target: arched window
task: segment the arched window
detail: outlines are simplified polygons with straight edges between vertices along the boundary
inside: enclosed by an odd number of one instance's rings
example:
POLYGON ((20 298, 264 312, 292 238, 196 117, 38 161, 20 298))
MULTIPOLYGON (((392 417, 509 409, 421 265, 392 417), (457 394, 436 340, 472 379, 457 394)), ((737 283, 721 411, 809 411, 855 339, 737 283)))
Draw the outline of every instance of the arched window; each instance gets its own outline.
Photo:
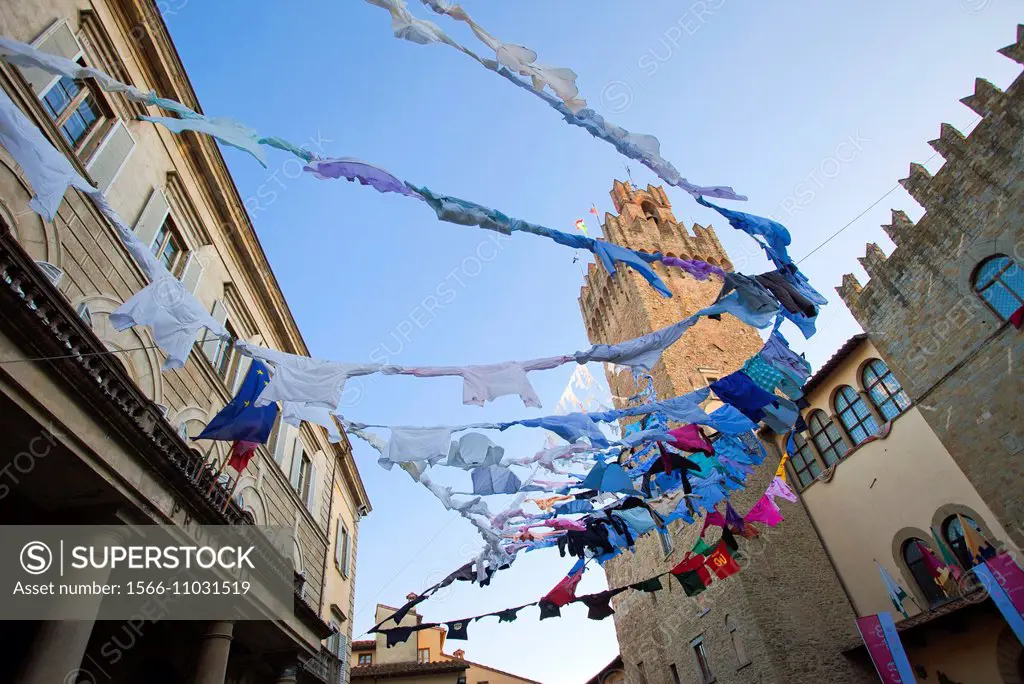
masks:
POLYGON ((911 403, 909 398, 898 381, 884 362, 878 359, 872 359, 865 366, 862 375, 862 383, 872 402, 886 420, 890 420, 899 415, 909 407, 911 403))
POLYGON ((1003 320, 1008 320, 1012 314, 1024 305, 1024 272, 1015 261, 1004 255, 998 255, 990 258, 980 264, 974 276, 973 283, 974 290, 999 316, 1003 320))
POLYGON ((654 204, 650 202, 642 202, 641 207, 646 219, 652 220, 656 225, 660 225, 660 221, 659 221, 656 208, 654 204))
POLYGON ((960 520, 961 519, 981 536, 981 529, 975 520, 968 516, 963 515, 959 516, 954 515, 947 518, 942 525, 942 531, 945 542, 949 545, 962 567, 971 568, 974 564, 971 552, 966 542, 963 527, 960 520))
POLYGON ((840 421, 855 444, 859 444, 878 432, 878 424, 863 400, 851 386, 841 386, 835 396, 835 409, 840 421))
POLYGON ((819 409, 812 414, 809 421, 809 426, 811 437, 826 465, 830 467, 846 454, 848 447, 842 439, 838 429, 824 411, 819 409))
POLYGON ((793 435, 793 441, 796 447, 796 451, 790 454, 790 460, 801 487, 807 487, 821 472, 821 466, 814 454, 810 446, 802 435, 798 433, 793 435))
POLYGON ((916 538, 910 538, 903 544, 902 555, 907 567, 930 606, 946 598, 934 580, 926 566, 920 545, 928 546, 923 540, 916 538))

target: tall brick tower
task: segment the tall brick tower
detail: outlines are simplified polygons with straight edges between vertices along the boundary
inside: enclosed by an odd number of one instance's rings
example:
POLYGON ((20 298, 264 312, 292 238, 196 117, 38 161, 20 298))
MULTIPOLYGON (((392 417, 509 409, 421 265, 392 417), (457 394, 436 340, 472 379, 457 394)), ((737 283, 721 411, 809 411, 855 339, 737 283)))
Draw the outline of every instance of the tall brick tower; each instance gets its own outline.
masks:
MULTIPOLYGON (((715 277, 702 282, 678 268, 659 265, 654 268, 673 292, 673 298, 667 298, 654 291, 644 279, 631 269, 621 268, 613 279, 599 265, 591 265, 579 299, 590 342, 611 344, 642 335, 683 319, 712 303, 721 287, 721 280, 715 277)), ((606 214, 603 228, 606 240, 636 250, 661 253, 685 259, 699 259, 731 271, 732 265, 713 229, 694 224, 691 232, 677 220, 663 188, 649 185, 646 190, 634 189, 630 183, 615 181, 610 194, 618 215, 606 214)), ((709 380, 733 372, 763 344, 756 331, 730 316, 724 316, 722 321, 700 320, 680 342, 668 349, 652 374, 659 397, 667 398, 707 385, 709 380)), ((617 402, 632 395, 634 386, 628 372, 608 378, 617 402)))
MULTIPOLYGON (((664 580, 665 589, 656 593, 626 592, 613 599, 615 624, 622 657, 630 683, 671 684, 712 681, 699 667, 695 649, 700 648, 718 684, 831 682, 845 684, 873 681, 873 672, 850 663, 840 652, 856 639, 853 612, 804 507, 787 507, 785 523, 763 539, 744 541, 738 559, 744 569, 726 581, 713 583, 700 602, 685 595, 675 580, 664 580)), ((679 269, 658 265, 654 268, 674 294, 672 298, 661 297, 637 272, 622 267, 613 279, 601 266, 591 265, 578 302, 592 343, 618 343, 676 322, 711 304, 722 285, 716 277, 702 282, 679 269)), ((701 260, 732 270, 732 263, 713 230, 695 224, 690 231, 675 218, 663 187, 635 188, 616 180, 610 193, 617 215, 605 214, 604 239, 637 250, 701 260)), ((651 373, 660 399, 680 395, 738 369, 762 344, 759 333, 727 314, 719 321, 702 319, 665 353, 651 373)), ((674 523, 667 538, 651 533, 638 540, 634 553, 626 552, 604 565, 610 587, 622 586, 671 569, 695 543, 701 524, 686 525, 674 523)), ((767 461, 750 478, 747 489, 730 497, 738 510, 747 511, 764 492, 781 456, 769 445, 767 461)), ((616 405, 622 407, 637 388, 628 372, 607 375, 616 405)))

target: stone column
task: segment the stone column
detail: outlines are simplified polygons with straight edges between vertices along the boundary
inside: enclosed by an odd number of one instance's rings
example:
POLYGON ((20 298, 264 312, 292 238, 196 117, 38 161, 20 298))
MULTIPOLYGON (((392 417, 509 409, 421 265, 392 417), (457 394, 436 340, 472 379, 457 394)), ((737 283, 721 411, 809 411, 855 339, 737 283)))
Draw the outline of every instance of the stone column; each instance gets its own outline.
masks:
POLYGON ((291 665, 282 669, 276 681, 276 684, 294 684, 297 682, 298 670, 298 666, 291 665))
POLYGON ((224 684, 226 675, 230 646, 233 636, 234 621, 215 621, 209 623, 200 648, 194 680, 195 684, 224 684))
MULTIPOLYGON (((17 681, 23 684, 75 684, 81 675, 89 682, 92 673, 87 667, 83 669, 83 660, 95 621, 103 598, 102 594, 81 594, 67 597, 53 609, 61 612, 45 617, 22 665, 17 681), (82 618, 74 620, 63 620, 59 617, 74 614, 82 618)), ((99 547, 120 545, 123 539, 112 531, 98 530, 91 538, 81 540, 81 545, 99 547)), ((75 576, 75 582, 105 584, 109 578, 110 567, 97 569, 75 576)))

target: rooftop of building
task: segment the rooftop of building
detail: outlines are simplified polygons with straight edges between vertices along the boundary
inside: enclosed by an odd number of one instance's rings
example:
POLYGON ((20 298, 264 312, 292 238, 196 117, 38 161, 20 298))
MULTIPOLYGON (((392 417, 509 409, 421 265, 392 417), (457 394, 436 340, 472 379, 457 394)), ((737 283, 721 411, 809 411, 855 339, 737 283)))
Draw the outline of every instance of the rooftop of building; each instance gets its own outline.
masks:
POLYGON ((869 339, 867 333, 860 333, 851 337, 839 347, 827 361, 822 365, 820 369, 809 378, 805 384, 804 389, 804 394, 809 394, 826 380, 833 371, 859 347, 861 343, 869 339))
POLYGON ((351 680, 366 678, 382 679, 391 678, 399 678, 430 674, 439 674, 464 671, 470 666, 467 662, 458 660, 450 661, 437 661, 421 663, 415 662, 404 662, 358 666, 351 667, 351 680))

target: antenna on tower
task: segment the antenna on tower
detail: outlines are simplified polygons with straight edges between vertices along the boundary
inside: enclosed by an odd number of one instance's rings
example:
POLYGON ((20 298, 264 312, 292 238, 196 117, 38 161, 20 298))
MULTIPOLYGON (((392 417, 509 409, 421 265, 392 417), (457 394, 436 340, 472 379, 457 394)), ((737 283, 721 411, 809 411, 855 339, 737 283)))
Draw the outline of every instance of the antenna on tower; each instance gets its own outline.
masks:
POLYGON ((630 167, 628 165, 624 165, 625 170, 627 171, 628 181, 632 189, 633 185, 634 187, 633 179, 632 179, 630 167))

